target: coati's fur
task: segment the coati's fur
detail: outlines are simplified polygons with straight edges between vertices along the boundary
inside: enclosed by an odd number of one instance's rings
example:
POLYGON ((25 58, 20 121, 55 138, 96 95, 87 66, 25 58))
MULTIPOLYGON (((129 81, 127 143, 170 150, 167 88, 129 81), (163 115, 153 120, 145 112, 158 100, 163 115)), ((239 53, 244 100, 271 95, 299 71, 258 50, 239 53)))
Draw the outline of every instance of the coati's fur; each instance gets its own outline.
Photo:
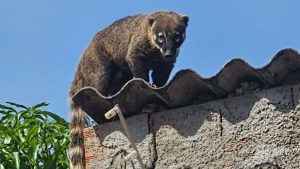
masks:
MULTIPOLYGON (((185 31, 190 17, 171 12, 165 11, 160 11, 149 14, 142 14, 126 17, 116 21, 112 24, 96 34, 82 56, 79 64, 68 96, 72 97, 77 91, 83 87, 90 86, 96 88, 99 92, 105 96, 115 94, 126 82, 134 77, 143 79, 149 82, 149 72, 152 71, 152 77, 153 83, 157 86, 161 86, 166 83, 176 60, 181 45, 185 39, 185 31)), ((86 124, 86 116, 79 107, 71 101, 71 118, 70 133, 71 141, 69 150, 71 165, 73 169, 80 169, 84 168, 84 150, 83 129, 86 124)))

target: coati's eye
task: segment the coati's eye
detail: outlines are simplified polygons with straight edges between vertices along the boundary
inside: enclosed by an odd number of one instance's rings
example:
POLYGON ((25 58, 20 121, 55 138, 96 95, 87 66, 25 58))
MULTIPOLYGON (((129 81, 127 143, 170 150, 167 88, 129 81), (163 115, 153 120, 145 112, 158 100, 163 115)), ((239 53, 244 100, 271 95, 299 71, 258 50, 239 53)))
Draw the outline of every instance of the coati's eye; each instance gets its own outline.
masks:
POLYGON ((176 43, 180 42, 180 39, 181 37, 179 32, 176 32, 174 35, 174 39, 176 43))
POLYGON ((159 32, 158 35, 158 41, 159 43, 163 43, 165 39, 164 36, 165 35, 161 32, 159 32))

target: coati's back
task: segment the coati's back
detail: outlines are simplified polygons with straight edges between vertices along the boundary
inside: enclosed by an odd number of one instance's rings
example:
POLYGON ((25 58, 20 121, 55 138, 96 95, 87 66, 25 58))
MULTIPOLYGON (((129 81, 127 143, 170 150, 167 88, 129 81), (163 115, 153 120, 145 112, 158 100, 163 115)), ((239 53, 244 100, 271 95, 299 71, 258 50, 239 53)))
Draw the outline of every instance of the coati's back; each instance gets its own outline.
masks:
POLYGON ((143 30, 145 19, 148 15, 144 15, 138 14, 140 15, 130 16, 126 17, 116 21, 109 26, 104 29, 96 34, 94 38, 96 42, 95 41, 95 45, 105 45, 106 50, 110 52, 112 53, 109 53, 111 57, 125 57, 132 37, 134 34, 134 38, 138 38, 143 37, 146 35, 144 31, 143 30))
MULTIPOLYGON (((153 70, 152 74, 153 82, 161 86, 167 81, 174 64, 179 51, 179 47, 183 42, 185 38, 185 30, 188 20, 188 16, 182 16, 173 12, 160 11, 150 14, 130 16, 116 21, 101 31, 96 34, 83 54, 78 65, 76 73, 69 92, 70 98, 82 88, 87 86, 96 88, 102 94, 106 96, 114 94, 129 80, 133 77, 138 77, 148 81, 149 70, 153 70), (143 62, 138 62, 140 58, 138 57, 142 57, 143 62), (143 69, 137 71, 136 68, 143 69), (163 35, 165 40, 162 42, 163 35)), ((70 136, 70 146, 69 153, 71 164, 71 168, 76 169, 83 169, 85 165, 84 156, 84 150, 83 129, 86 125, 87 118, 85 113, 70 99, 71 111, 70 136)))
MULTIPOLYGON (((97 71, 100 67, 99 61, 101 60, 101 64, 109 64, 113 61, 116 67, 121 67, 124 69, 129 69, 126 67, 126 63, 124 63, 124 57, 126 56, 131 39, 133 34, 135 34, 134 38, 140 38, 146 36, 145 32, 142 32, 143 23, 147 15, 138 14, 138 15, 125 17, 114 22, 110 25, 102 30, 96 33, 88 46, 81 57, 80 61, 78 65, 76 73, 69 92, 69 97, 71 97, 82 88, 88 86, 96 88, 102 94, 106 96, 113 93, 108 93, 99 87, 99 83, 95 83, 95 78, 91 76, 91 72, 97 71)), ((127 82, 128 80, 133 77, 128 77, 127 82)), ((107 71, 106 69, 102 71, 107 71)))

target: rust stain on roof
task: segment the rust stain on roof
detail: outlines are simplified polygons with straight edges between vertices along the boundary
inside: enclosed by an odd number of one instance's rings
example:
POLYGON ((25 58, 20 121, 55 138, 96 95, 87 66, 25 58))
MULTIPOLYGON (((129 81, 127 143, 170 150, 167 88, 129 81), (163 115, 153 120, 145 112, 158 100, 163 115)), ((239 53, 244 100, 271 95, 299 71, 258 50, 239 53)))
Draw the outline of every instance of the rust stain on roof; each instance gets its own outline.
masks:
POLYGON ((222 68, 218 74, 210 78, 203 78, 194 71, 190 69, 181 70, 172 78, 168 84, 160 88, 154 88, 142 79, 133 79, 127 82, 118 93, 109 97, 105 97, 95 89, 90 87, 85 87, 73 96, 72 100, 79 105, 89 115, 97 122, 100 123, 108 122, 103 115, 117 103, 121 106, 126 117, 138 114, 144 106, 150 103, 157 103, 163 105, 168 108, 173 108, 195 104, 203 103, 209 101, 224 98, 230 95, 237 95, 258 90, 270 88, 286 84, 292 84, 300 81, 300 54, 296 51, 292 49, 284 49, 277 53, 271 61, 265 66, 261 68, 254 68, 245 61, 241 59, 234 59, 230 61, 222 68))

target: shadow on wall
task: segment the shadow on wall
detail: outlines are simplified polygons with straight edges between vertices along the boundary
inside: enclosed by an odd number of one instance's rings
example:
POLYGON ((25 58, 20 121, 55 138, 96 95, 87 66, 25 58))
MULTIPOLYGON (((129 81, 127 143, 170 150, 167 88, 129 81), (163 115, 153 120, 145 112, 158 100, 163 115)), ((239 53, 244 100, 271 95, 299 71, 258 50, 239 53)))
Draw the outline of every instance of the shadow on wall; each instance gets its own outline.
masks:
POLYGON ((169 110, 165 112, 161 112, 152 114, 151 119, 150 127, 154 133, 159 130, 163 126, 169 126, 174 128, 181 136, 187 137, 195 135, 204 123, 206 121, 216 123, 217 128, 219 123, 221 125, 222 121, 225 120, 233 125, 237 124, 249 118, 250 113, 259 113, 262 111, 271 111, 269 110, 278 111, 284 113, 290 112, 290 111, 295 109, 294 105, 293 94, 293 87, 289 86, 284 87, 280 87, 261 91, 257 91, 252 93, 220 100, 210 102, 199 105, 196 105, 177 109, 169 110))
MULTIPOLYGON (((98 138, 101 144, 105 140, 116 139, 116 141, 124 140, 124 142, 128 141, 122 136, 126 136, 126 134, 119 120, 110 123, 106 123, 102 125, 97 125, 93 127, 94 131, 96 131, 97 138, 98 138), (114 136, 110 138, 108 137, 110 137, 112 133, 122 133, 122 135, 118 134, 114 134, 114 136)), ((147 136, 150 132, 149 131, 148 121, 149 117, 147 114, 140 114, 142 115, 132 117, 127 119, 126 119, 131 136, 135 143, 141 143, 147 136)))

